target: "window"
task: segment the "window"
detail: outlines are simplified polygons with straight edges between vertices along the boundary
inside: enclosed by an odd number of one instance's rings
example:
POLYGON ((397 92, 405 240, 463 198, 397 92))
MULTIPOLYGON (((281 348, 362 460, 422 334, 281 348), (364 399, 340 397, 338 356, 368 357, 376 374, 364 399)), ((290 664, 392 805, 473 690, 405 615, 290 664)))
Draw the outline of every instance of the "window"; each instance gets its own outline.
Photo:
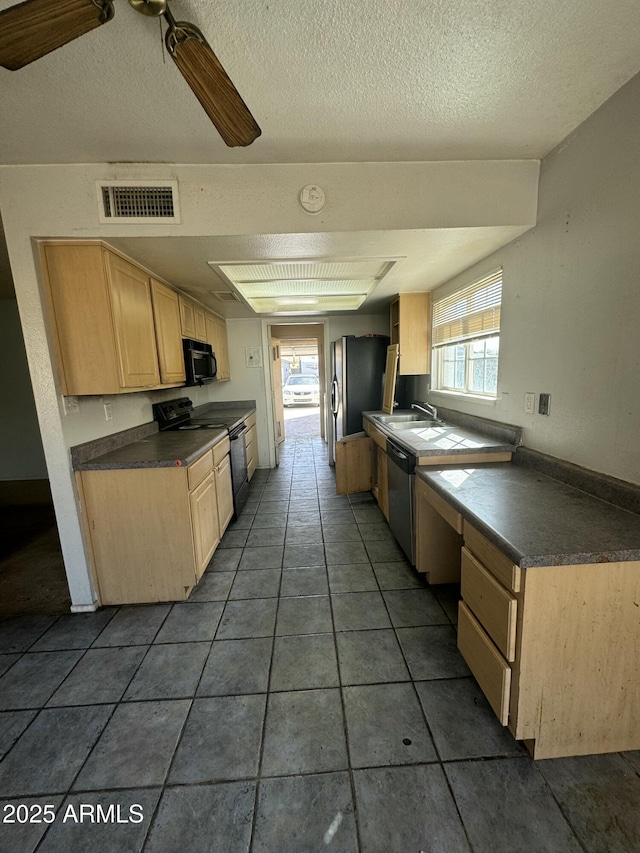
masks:
POLYGON ((434 371, 432 388, 442 390, 487 397, 497 397, 497 389, 501 298, 502 288, 502 270, 498 270, 477 282, 435 302, 433 308, 433 339, 434 371))

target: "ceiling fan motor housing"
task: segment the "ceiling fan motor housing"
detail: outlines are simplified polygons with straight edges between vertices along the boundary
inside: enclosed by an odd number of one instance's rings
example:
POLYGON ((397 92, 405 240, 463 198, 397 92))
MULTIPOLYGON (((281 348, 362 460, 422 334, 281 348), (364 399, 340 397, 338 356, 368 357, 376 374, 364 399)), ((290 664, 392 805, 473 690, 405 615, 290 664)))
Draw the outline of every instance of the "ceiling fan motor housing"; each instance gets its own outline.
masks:
POLYGON ((159 17, 167 11, 168 5, 167 0, 129 0, 130 5, 137 11, 147 16, 154 17, 159 17))

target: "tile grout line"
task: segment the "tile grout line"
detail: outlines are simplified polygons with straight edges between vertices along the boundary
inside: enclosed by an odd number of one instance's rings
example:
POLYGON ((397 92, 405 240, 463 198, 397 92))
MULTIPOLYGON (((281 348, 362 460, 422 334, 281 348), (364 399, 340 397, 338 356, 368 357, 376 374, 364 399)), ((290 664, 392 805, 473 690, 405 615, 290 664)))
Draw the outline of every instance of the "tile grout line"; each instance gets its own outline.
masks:
POLYGON ((343 728, 347 758, 349 782, 353 807, 353 811, 357 851, 362 851, 362 844, 359 811, 355 785, 355 778, 351 758, 351 752, 344 695, 344 686, 342 676, 337 639, 337 635, 329 575, 329 567, 326 563, 326 550, 325 552, 325 570, 329 592, 329 601, 333 630, 333 635, 334 651, 336 659, 341 707, 343 718, 343 728))
POLYGON ((262 767, 264 753, 266 732, 269 709, 270 688, 275 649, 276 634, 280 602, 280 592, 283 580, 283 569, 286 535, 288 523, 288 511, 285 526, 282 557, 280 568, 280 577, 271 644, 271 650, 267 680, 264 713, 261 730, 259 750, 251 825, 249 837, 249 852, 253 849, 257 818, 258 814, 262 767))

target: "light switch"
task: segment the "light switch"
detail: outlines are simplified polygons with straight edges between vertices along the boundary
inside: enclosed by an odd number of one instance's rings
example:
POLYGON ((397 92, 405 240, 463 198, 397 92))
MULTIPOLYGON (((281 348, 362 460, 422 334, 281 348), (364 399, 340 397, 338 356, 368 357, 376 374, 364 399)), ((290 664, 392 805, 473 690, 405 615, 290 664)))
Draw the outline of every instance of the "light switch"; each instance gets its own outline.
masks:
POLYGON ((531 392, 527 392, 525 395, 524 411, 528 414, 534 414, 535 410, 535 393, 531 392))

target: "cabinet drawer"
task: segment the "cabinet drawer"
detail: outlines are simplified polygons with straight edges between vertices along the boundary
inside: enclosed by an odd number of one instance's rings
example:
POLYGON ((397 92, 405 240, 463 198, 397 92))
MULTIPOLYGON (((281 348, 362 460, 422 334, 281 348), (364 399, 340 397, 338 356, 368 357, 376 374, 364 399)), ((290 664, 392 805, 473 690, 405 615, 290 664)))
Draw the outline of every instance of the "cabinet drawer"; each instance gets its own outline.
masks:
POLYGON ((459 603, 458 634, 458 647, 483 692, 502 725, 507 725, 508 720, 511 679, 511 669, 502 657, 464 602, 459 603))
POLYGON ((226 436, 212 448, 213 456, 213 465, 218 466, 225 456, 229 455, 230 447, 230 439, 226 436))
POLYGON ((365 419, 363 424, 365 432, 373 439, 374 443, 384 451, 386 451, 386 443, 387 439, 385 435, 366 419, 365 419))
POLYGON ((505 586, 513 592, 519 592, 521 587, 521 568, 514 565, 512 561, 473 527, 470 523, 465 520, 463 535, 465 545, 494 576, 505 586))
POLYGON ((515 657, 517 601, 476 559, 467 549, 462 548, 461 591, 463 600, 473 612, 501 652, 508 661, 513 661, 515 657))
POLYGON ((257 460, 257 453, 256 430, 253 426, 246 434, 246 444, 247 462, 252 459, 257 460))
POLYGON ((249 430, 256 425, 256 414, 255 412, 248 416, 244 421, 247 428, 249 430))
POLYGON ((198 485, 206 475, 214 467, 212 450, 209 450, 195 461, 195 462, 188 466, 187 471, 188 487, 190 491, 198 485))

